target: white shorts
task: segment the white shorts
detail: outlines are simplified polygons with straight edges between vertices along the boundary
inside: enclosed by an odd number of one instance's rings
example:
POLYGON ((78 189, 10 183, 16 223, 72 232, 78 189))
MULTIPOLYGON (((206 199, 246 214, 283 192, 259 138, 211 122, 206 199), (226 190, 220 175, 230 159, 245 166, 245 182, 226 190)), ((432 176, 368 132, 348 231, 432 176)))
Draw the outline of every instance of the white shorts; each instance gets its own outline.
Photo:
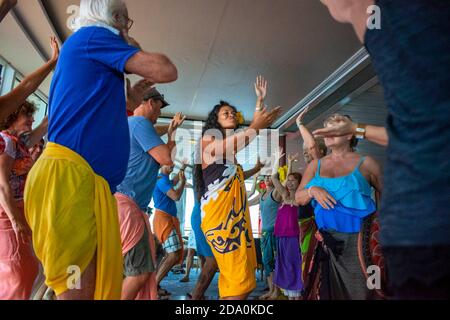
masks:
POLYGON ((187 247, 188 249, 192 249, 197 250, 196 247, 196 243, 195 234, 193 230, 191 230, 191 233, 190 231, 187 247))

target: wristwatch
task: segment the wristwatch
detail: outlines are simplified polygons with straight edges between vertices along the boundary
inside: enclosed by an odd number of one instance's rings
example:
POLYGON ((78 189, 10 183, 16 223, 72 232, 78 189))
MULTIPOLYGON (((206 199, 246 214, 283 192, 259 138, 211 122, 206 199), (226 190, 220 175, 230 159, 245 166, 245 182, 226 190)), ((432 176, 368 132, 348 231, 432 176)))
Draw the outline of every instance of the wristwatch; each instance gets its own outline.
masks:
POLYGON ((367 125, 363 124, 357 124, 356 133, 355 135, 357 139, 361 140, 365 139, 366 133, 366 129, 367 125))

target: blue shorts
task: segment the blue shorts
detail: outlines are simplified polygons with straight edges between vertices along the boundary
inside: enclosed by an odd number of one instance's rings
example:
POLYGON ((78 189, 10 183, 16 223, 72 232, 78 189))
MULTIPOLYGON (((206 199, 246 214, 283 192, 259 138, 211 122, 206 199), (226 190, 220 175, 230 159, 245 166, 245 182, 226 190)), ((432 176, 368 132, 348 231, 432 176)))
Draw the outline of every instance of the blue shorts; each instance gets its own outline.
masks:
POLYGON ((195 235, 195 239, 196 243, 197 253, 199 256, 208 257, 213 257, 213 254, 211 249, 208 243, 207 242, 203 232, 201 228, 201 213, 200 204, 194 206, 194 208, 191 217, 191 226, 194 231, 195 235))

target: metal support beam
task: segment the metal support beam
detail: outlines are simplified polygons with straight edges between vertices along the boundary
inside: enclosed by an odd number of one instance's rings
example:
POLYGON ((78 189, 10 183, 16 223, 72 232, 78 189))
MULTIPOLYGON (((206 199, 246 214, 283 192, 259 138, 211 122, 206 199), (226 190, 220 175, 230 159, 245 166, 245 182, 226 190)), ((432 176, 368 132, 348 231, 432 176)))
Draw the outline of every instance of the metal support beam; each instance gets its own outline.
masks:
POLYGON ((280 129, 287 127, 293 124, 296 118, 301 111, 310 106, 314 107, 320 104, 324 100, 331 95, 355 75, 371 64, 370 56, 364 48, 362 48, 348 60, 336 71, 308 95, 277 121, 274 125, 275 128, 280 129))

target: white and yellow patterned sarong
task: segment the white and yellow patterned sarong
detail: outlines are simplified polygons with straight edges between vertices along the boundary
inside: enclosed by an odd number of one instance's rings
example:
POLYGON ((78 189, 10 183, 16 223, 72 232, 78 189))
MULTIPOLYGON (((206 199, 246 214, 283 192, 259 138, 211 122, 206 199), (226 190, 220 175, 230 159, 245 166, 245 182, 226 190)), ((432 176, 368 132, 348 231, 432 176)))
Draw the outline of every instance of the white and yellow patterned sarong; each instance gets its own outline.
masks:
POLYGON ((201 226, 207 241, 211 248, 220 270, 219 285, 219 293, 221 298, 241 296, 251 293, 256 287, 255 270, 257 266, 255 244, 253 237, 247 195, 245 187, 243 170, 240 166, 230 165, 213 164, 204 170, 203 175, 207 189, 202 199, 202 222, 201 226))

